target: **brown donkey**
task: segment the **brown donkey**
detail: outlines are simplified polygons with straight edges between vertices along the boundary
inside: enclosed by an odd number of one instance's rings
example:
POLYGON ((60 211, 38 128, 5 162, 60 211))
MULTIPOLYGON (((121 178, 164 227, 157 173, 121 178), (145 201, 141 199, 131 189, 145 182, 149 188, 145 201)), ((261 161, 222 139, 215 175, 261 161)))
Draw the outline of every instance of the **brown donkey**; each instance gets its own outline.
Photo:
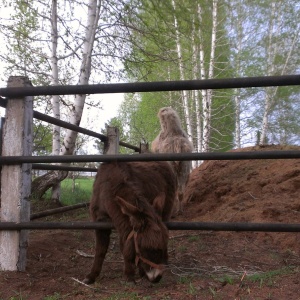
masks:
MULTIPOLYGON (((93 221, 107 221, 111 220, 119 235, 121 249, 124 259, 124 271, 126 280, 135 282, 135 267, 137 266, 141 276, 146 276, 150 282, 158 282, 161 278, 168 260, 168 230, 163 222, 169 220, 172 213, 173 205, 176 194, 177 184, 176 175, 168 162, 113 162, 104 163, 99 167, 93 187, 93 193, 90 205, 90 213, 93 221)), ((101 271, 102 266, 109 244, 111 230, 96 229, 96 251, 93 265, 91 270, 83 282, 92 284, 101 271)))

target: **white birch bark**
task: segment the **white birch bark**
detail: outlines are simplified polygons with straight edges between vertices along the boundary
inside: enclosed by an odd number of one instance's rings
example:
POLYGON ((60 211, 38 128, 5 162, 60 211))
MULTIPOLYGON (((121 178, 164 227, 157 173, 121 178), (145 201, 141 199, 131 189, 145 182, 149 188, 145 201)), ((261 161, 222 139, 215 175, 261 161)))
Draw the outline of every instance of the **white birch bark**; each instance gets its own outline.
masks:
MULTIPOLYGON (((213 96, 212 90, 208 90, 202 94, 203 99, 202 100, 203 122, 203 135, 202 148, 202 152, 209 152, 209 145, 211 133, 211 114, 212 94, 213 96)), ((212 19, 213 20, 212 29, 211 47, 210 56, 208 70, 208 76, 207 74, 208 79, 213 78, 214 74, 215 51, 216 45, 217 21, 217 12, 218 0, 213 0, 213 4, 212 19)), ((200 61, 201 67, 200 65, 201 78, 203 78, 203 74, 205 77, 204 55, 202 41, 200 44, 200 61), (201 63, 202 60, 202 65, 201 63)), ((198 9, 198 13, 201 21, 201 8, 199 4, 198 9)))
MULTIPOLYGON (((271 7, 271 13, 268 31, 268 37, 267 70, 267 75, 269 76, 273 73, 274 69, 273 59, 275 54, 276 50, 273 49, 274 46, 272 42, 273 40, 273 35, 275 19, 275 4, 276 3, 272 2, 271 7)), ((260 138, 259 144, 262 145, 266 143, 266 139, 267 135, 269 120, 269 116, 271 108, 273 96, 272 93, 272 88, 268 87, 267 87, 265 91, 265 98, 264 111, 262 121, 261 133, 260 138)))
MULTIPOLYGON (((205 65, 204 56, 204 46, 203 44, 204 40, 203 39, 201 25, 199 28, 200 45, 199 43, 199 56, 200 74, 200 78, 201 80, 206 79, 205 65)), ((204 113, 203 109, 199 116, 201 118, 202 115, 202 120, 199 121, 202 122, 201 131, 201 135, 199 135, 201 139, 202 140, 198 142, 199 147, 198 150, 199 152, 203 152, 203 128, 205 125, 204 114, 204 113)), ((202 110, 203 108, 203 103, 205 103, 207 98, 207 90, 202 89, 204 90, 201 90, 202 102, 202 110)), ((198 2, 198 14, 199 22, 202 26, 202 9, 200 4, 198 2)), ((199 106, 199 110, 200 112, 200 108, 199 106)))
MULTIPOLYGON (((274 75, 275 71, 275 63, 274 61, 278 51, 280 51, 278 45, 273 36, 276 31, 277 35, 280 30, 282 33, 282 27, 280 26, 281 20, 282 22, 281 14, 278 13, 276 19, 276 10, 279 10, 279 6, 283 2, 272 2, 272 6, 271 14, 268 31, 269 36, 268 37, 267 65, 267 75, 274 75)), ((267 87, 265 93, 265 97, 264 110, 261 129, 261 133, 259 143, 261 146, 267 142, 267 135, 269 123, 269 116, 278 90, 278 86, 276 87, 267 87)), ((296 45, 296 42, 298 39, 299 32, 293 32, 294 36, 292 43, 290 44, 290 48, 286 56, 286 60, 280 73, 282 76, 285 72, 292 54, 296 45)))
MULTIPOLYGON (((58 74, 58 64, 57 49, 58 41, 57 18, 57 0, 52 0, 51 17, 51 47, 52 45, 51 66, 52 74, 51 81, 52 85, 59 85, 58 74)), ((58 155, 60 150, 60 126, 54 125, 53 126, 52 151, 52 155, 58 155)), ((54 95, 52 98, 52 103, 53 117, 60 119, 60 104, 58 95, 54 95)))
MULTIPOLYGON (((80 68, 80 73, 78 83, 80 85, 88 84, 91 73, 91 67, 92 53, 97 27, 99 21, 101 4, 101 0, 89 0, 88 9, 88 16, 86 29, 84 42, 83 47, 82 62, 80 68)), ((78 94, 74 96, 74 101, 72 107, 70 122, 71 124, 80 125, 82 115, 86 96, 85 94, 78 94)), ((73 154, 75 148, 75 144, 78 133, 70 130, 68 130, 64 139, 60 154, 63 155, 69 155, 73 154)))
MULTIPOLYGON (((52 48, 51 59, 51 67, 52 73, 51 82, 53 86, 59 85, 58 64, 57 50, 58 40, 57 17, 57 0, 52 0, 51 15, 51 44, 52 48)), ((60 126, 54 125, 52 127, 52 155, 59 155, 60 149, 60 126)), ((52 96, 52 105, 53 117, 60 119, 60 103, 58 94, 57 95, 52 96)), ((52 190, 52 194, 51 198, 56 202, 59 202, 60 194, 60 183, 56 184, 58 185, 53 186, 52 190)))
MULTIPOLYGON (((175 15, 176 7, 175 0, 172 0, 172 4, 174 11, 174 24, 176 36, 176 47, 179 64, 180 80, 185 80, 184 72, 184 68, 182 56, 182 51, 180 41, 180 36, 176 14, 175 15)), ((188 100, 188 94, 186 90, 183 90, 182 92, 183 106, 186 124, 187 124, 187 132, 190 138, 192 137, 192 125, 191 121, 190 110, 188 100)))
MULTIPOLYGON (((241 110, 240 93, 240 89, 235 89, 234 95, 235 109, 235 147, 237 148, 241 148, 241 110)), ((241 19, 242 14, 241 13, 241 5, 242 4, 238 3, 238 10, 237 31, 238 31, 237 38, 237 45, 236 49, 237 53, 236 64, 236 72, 240 77, 241 71, 240 58, 240 54, 242 49, 242 45, 243 29, 241 19)))
MULTIPOLYGON (((88 9, 88 15, 84 43, 83 42, 82 61, 78 83, 79 85, 88 84, 91 72, 91 58, 94 41, 100 15, 101 1, 89 0, 88 9)), ((34 197, 39 198, 51 187, 55 186, 67 176, 68 172, 56 171, 52 171, 34 180, 32 184, 32 193, 34 197)), ((86 95, 75 95, 71 113, 70 122, 71 124, 80 125, 80 123, 83 111, 86 95)), ((60 155, 72 155, 74 151, 77 136, 77 132, 74 132, 68 129, 63 144, 60 150, 60 155)))
MULTIPOLYGON (((195 128, 196 134, 196 143, 194 146, 196 151, 200 153, 202 142, 202 133, 201 114, 200 99, 199 94, 199 90, 194 90, 193 93, 193 101, 195 105, 196 114, 196 118, 195 122, 196 122, 195 128)), ((193 39, 192 40, 193 54, 192 58, 193 64, 193 79, 196 80, 198 79, 199 69, 198 57, 197 55, 198 51, 198 47, 195 39, 196 35, 195 20, 193 17, 193 30, 192 35, 193 39)), ((198 161, 193 161, 192 166, 193 164, 193 168, 199 166, 200 162, 198 161)))

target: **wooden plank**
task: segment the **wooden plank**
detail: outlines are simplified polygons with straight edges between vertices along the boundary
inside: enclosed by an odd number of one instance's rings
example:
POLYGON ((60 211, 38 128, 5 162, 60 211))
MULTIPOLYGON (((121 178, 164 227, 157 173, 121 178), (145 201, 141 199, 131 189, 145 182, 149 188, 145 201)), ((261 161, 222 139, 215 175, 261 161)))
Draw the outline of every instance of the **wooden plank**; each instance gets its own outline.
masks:
MULTIPOLYGON (((1 175, 1 209, 0 218, 2 222, 26 222, 30 221, 30 207, 31 179, 31 164, 23 164, 21 165, 3 165, 1 175)), ((3 143, 2 148, 2 156, 32 156, 32 125, 33 103, 33 97, 28 96, 23 99, 9 99, 6 108, 6 118, 3 129, 3 134, 2 139, 3 143)), ((20 231, 0 231, 0 270, 5 270, 16 271, 14 270, 24 271, 26 266, 26 257, 28 242, 28 230, 20 231)), ((32 86, 27 77, 15 76, 8 79, 8 87, 17 87, 32 86)))
POLYGON ((151 151, 149 149, 149 144, 147 143, 140 143, 140 153, 151 153, 151 151))
POLYGON ((119 154, 119 131, 117 127, 112 127, 108 126, 107 129, 107 135, 108 139, 104 144, 104 153, 108 155, 119 154))

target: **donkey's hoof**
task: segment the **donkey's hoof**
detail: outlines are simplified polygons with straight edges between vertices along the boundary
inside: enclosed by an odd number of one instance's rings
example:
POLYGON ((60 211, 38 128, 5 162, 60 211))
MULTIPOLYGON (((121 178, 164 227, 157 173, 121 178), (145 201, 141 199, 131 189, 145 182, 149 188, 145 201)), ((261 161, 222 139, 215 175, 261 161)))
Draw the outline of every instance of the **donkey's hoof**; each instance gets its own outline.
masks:
POLYGON ((94 283, 95 281, 95 279, 93 279, 86 277, 83 281, 84 284, 88 284, 89 285, 94 283))

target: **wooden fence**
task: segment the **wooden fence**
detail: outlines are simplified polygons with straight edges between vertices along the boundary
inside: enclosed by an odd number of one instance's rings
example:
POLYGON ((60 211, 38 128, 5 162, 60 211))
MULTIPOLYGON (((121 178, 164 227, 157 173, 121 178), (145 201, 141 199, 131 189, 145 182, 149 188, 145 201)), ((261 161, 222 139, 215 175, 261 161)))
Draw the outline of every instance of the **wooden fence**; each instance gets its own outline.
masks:
MULTIPOLYGON (((90 93, 142 92, 153 91, 234 88, 264 86, 300 85, 300 75, 282 76, 205 80, 146 83, 79 86, 49 87, 32 87, 27 77, 11 77, 8 82, 8 87, 0 90, 0 95, 8 98, 0 98, 0 106, 6 107, 6 115, 2 133, 2 154, 0 161, 2 167, 1 180, 0 270, 25 270, 29 230, 34 229, 81 229, 112 228, 112 224, 108 223, 76 222, 62 223, 35 222, 29 221, 56 212, 39 213, 39 215, 30 215, 31 169, 51 170, 49 169, 66 170, 97 171, 90 168, 78 168, 52 165, 48 163, 95 162, 115 161, 186 160, 211 160, 276 159, 283 158, 287 159, 300 158, 300 151, 284 151, 217 153, 155 154, 143 154, 141 148, 119 141, 118 128, 108 128, 107 136, 99 134, 42 114, 33 110, 33 95, 62 95, 78 93, 90 93), (56 156, 45 156, 35 157, 31 156, 32 152, 32 117, 98 138, 105 143, 106 155, 56 156), (118 155, 120 145, 141 153, 137 155, 118 155)), ((228 231, 261 231, 284 232, 300 232, 300 224, 271 224, 239 223, 214 223, 168 222, 167 227, 172 230, 205 230, 228 231)))

